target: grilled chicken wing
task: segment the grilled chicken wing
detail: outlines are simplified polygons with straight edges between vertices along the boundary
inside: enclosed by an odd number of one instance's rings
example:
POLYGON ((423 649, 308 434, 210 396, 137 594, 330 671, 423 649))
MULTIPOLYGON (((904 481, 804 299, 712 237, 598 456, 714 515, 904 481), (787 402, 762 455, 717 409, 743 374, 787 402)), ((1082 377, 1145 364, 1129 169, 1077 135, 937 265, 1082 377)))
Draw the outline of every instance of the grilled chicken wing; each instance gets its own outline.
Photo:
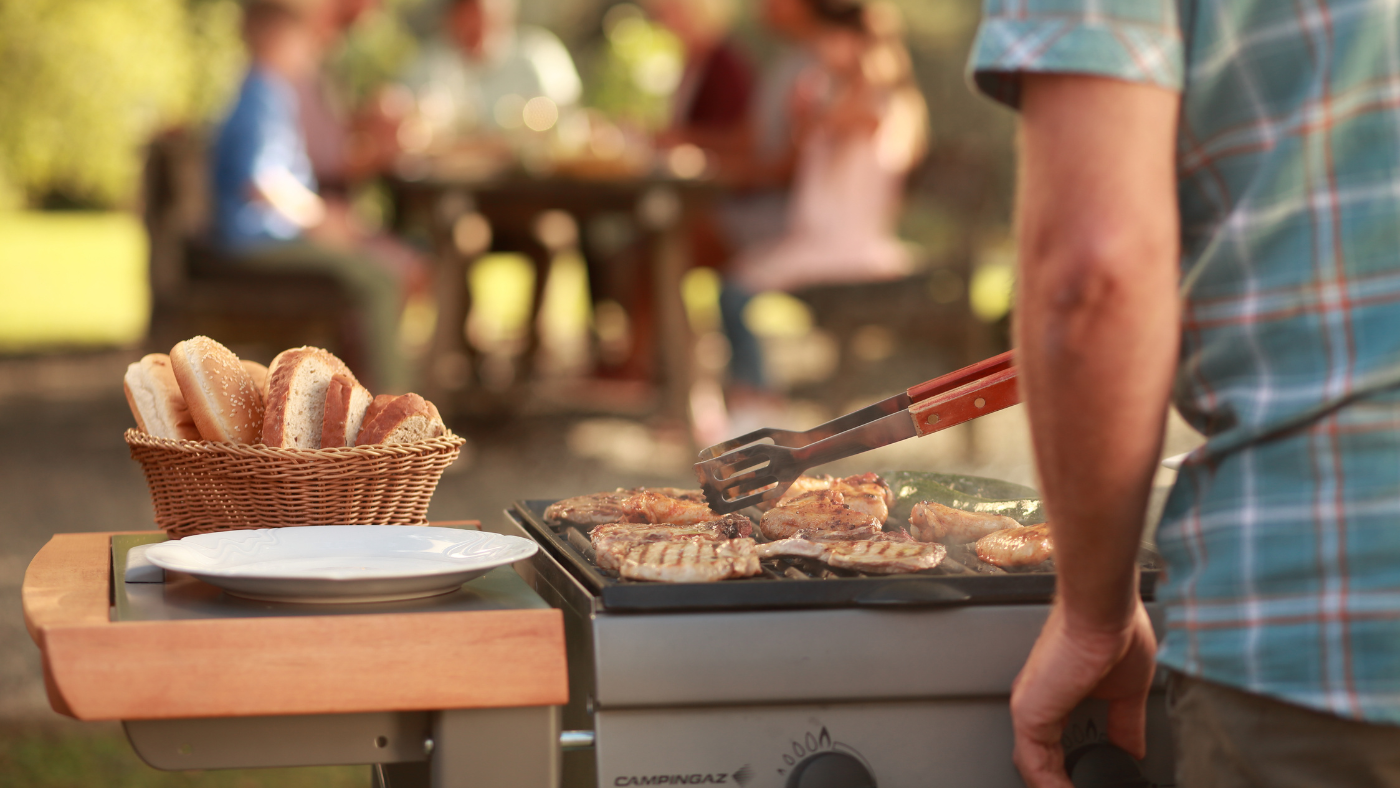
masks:
POLYGON ((834 490, 818 490, 804 493, 783 504, 765 512, 760 522, 760 530, 767 539, 774 540, 787 538, 802 530, 841 531, 860 529, 872 529, 877 533, 882 527, 883 521, 848 506, 842 493, 834 490))
POLYGON ((675 488, 648 488, 626 489, 620 488, 615 491, 579 496, 558 501, 545 509, 545 517, 550 520, 589 525, 618 522, 692 524, 714 519, 718 516, 708 508, 701 491, 675 488))
POLYGON ((618 569, 620 575, 628 579, 670 582, 710 582, 761 574, 756 544, 750 537, 715 542, 693 537, 674 540, 635 543, 621 559, 618 569))
POLYGON ((1000 515, 967 511, 950 507, 931 501, 915 503, 910 516, 910 531, 916 539, 926 542, 938 542, 946 544, 962 544, 974 542, 991 533, 1005 529, 1020 527, 1019 523, 1011 518, 1000 515))
POLYGON ((791 537, 758 546, 759 555, 764 558, 779 556, 802 556, 815 558, 833 566, 876 574, 894 574, 920 571, 936 567, 946 557, 947 548, 940 544, 917 542, 902 531, 883 533, 870 536, 862 532, 800 531, 791 537))
POLYGON ((889 509, 894 503, 894 492, 883 479, 873 472, 841 478, 825 475, 799 476, 773 507, 784 506, 806 493, 823 490, 832 490, 842 493, 847 506, 854 510, 869 514, 882 524, 888 519, 889 509))
POLYGON ((1052 556, 1053 550, 1049 525, 1045 523, 1031 526, 1017 526, 998 531, 978 539, 975 548, 978 557, 985 562, 1004 568, 1011 568, 1033 566, 1043 562, 1052 556))
POLYGON ((662 524, 613 523, 599 525, 593 528, 590 537, 596 556, 596 562, 600 568, 617 570, 624 558, 633 548, 642 543, 685 540, 721 542, 736 538, 751 536, 753 530, 752 521, 741 515, 732 514, 705 522, 691 525, 662 524))

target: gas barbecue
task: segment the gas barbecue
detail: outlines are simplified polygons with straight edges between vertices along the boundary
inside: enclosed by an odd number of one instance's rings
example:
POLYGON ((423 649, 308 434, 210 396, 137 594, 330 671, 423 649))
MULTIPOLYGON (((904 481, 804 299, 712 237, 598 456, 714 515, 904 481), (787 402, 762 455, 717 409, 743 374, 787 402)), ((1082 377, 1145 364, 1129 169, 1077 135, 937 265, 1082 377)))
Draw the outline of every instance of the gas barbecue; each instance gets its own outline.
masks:
MULTIPOLYGON (((518 570, 545 600, 565 613, 571 700, 564 713, 563 728, 593 732, 593 748, 564 753, 564 786, 736 785, 740 788, 894 788, 901 786, 1020 786, 1011 760, 1010 688, 1046 617, 1054 586, 1054 570, 1003 572, 955 549, 946 565, 914 575, 866 576, 803 559, 765 560, 763 576, 714 583, 668 584, 624 581, 594 565, 586 532, 543 518, 549 501, 518 501, 494 530, 533 538, 544 548, 518 570)), ((1103 707, 1091 702, 1079 709, 1065 732, 1067 763, 1077 786, 1173 785, 1171 744, 1160 685, 1148 703, 1148 757, 1139 764, 1105 741, 1103 707)), ((1144 553, 1143 594, 1160 632, 1160 616, 1151 599, 1157 573, 1150 553, 1144 553)))

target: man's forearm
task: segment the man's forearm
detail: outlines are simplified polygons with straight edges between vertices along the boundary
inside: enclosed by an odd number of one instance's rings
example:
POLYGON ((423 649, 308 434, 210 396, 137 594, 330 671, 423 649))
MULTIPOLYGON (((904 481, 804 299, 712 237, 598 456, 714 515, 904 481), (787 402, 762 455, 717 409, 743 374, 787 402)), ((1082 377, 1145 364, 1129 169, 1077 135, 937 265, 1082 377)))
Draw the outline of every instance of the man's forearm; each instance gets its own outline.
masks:
POLYGON ((1020 265, 1017 329, 1022 392, 1029 408, 1035 449, 1054 540, 1061 601, 1072 625, 1109 630, 1128 621, 1136 588, 1136 557, 1147 498, 1158 458, 1178 343, 1178 229, 1174 169, 1175 95, 1156 88, 1091 77, 1039 76, 1026 79, 1023 108, 1018 226, 1020 265))

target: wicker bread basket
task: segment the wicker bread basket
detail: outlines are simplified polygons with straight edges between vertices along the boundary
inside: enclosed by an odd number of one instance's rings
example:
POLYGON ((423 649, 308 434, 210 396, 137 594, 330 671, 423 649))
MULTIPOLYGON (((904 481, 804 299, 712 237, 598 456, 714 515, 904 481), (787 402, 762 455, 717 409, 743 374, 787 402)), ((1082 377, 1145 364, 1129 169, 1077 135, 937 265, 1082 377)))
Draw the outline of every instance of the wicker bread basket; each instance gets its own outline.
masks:
POLYGON ((465 440, 450 432, 441 437, 415 443, 326 449, 288 449, 157 438, 131 428, 124 434, 132 457, 142 465, 152 495, 156 522, 171 538, 218 531, 289 526, 344 524, 424 524, 431 496, 444 470, 456 460, 465 440))

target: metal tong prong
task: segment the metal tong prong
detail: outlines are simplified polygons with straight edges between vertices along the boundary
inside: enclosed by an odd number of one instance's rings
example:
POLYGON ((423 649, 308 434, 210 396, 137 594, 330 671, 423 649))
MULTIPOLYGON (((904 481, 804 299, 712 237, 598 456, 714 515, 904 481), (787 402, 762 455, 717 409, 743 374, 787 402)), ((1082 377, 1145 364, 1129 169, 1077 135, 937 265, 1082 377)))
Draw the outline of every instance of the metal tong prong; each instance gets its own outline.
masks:
POLYGON ((930 434, 1020 402, 1016 388, 1016 368, 1009 352, 935 379, 804 432, 763 428, 703 450, 695 469, 710 507, 718 513, 734 512, 751 505, 778 500, 804 470, 912 437, 930 434))
POLYGON ((741 448, 767 441, 772 445, 794 448, 799 448, 838 434, 907 408, 910 404, 910 398, 906 391, 885 399, 802 432, 768 428, 760 428, 744 435, 703 449, 699 454, 700 461, 712 460, 741 448))

